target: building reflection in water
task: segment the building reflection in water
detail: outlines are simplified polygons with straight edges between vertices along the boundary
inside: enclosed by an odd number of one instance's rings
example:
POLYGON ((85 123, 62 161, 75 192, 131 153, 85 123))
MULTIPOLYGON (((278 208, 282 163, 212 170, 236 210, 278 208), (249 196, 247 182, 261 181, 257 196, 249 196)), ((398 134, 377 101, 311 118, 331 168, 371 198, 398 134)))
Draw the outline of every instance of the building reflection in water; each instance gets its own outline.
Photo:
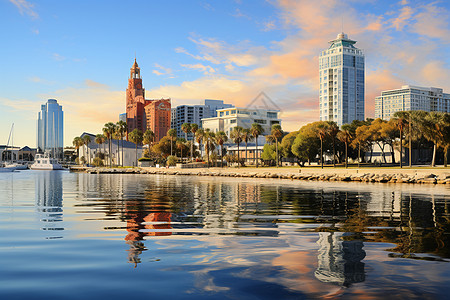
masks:
POLYGON ((170 226, 171 218, 171 212, 151 212, 151 207, 146 206, 146 200, 141 201, 139 200, 132 200, 126 202, 126 211, 125 216, 127 224, 126 228, 128 233, 125 238, 126 243, 130 246, 128 253, 128 262, 133 264, 136 269, 137 264, 141 262, 140 255, 147 249, 144 244, 143 241, 146 236, 168 236, 173 233, 169 230, 173 228, 170 226))
POLYGON ((365 280, 364 265, 362 261, 365 257, 366 253, 363 249, 363 243, 357 240, 345 241, 346 233, 338 232, 320 232, 318 243, 320 247, 318 251, 318 267, 314 274, 316 278, 323 282, 336 284, 340 286, 348 287, 353 283, 363 282, 365 280))
POLYGON ((35 204, 40 220, 43 224, 42 230, 49 231, 47 238, 48 239, 62 238, 61 231, 65 229, 59 225, 59 222, 63 221, 63 209, 62 209, 63 193, 62 173, 58 171, 41 171, 36 173, 35 182, 35 204))

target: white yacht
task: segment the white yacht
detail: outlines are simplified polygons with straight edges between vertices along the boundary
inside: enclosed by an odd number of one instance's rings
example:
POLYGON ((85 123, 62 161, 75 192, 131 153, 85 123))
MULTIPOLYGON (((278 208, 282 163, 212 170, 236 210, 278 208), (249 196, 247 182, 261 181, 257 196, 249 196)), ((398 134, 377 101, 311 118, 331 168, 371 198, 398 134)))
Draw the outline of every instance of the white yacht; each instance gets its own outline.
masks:
POLYGON ((12 172, 16 170, 17 169, 13 166, 0 166, 0 172, 12 172))
POLYGON ((5 163, 4 167, 9 168, 15 168, 15 170, 26 170, 28 169, 28 165, 27 164, 23 164, 16 162, 17 163, 11 162, 5 162, 5 163))
POLYGON ((29 167, 33 170, 63 170, 63 167, 58 163, 57 159, 52 158, 48 155, 40 154, 36 154, 35 161, 36 162, 29 167))

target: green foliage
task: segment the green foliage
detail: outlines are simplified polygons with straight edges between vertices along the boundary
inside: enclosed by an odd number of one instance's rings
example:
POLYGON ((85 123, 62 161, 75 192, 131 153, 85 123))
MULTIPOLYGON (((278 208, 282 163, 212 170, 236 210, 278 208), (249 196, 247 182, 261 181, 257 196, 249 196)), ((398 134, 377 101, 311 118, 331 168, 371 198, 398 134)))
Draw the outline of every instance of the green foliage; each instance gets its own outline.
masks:
POLYGON ((169 155, 167 158, 167 165, 170 166, 175 166, 177 162, 177 157, 172 155, 169 155))
POLYGON ((103 160, 101 158, 97 157, 95 157, 93 161, 94 166, 99 167, 103 167, 104 165, 103 160))
POLYGON ((276 148, 275 144, 271 145, 269 144, 265 144, 263 148, 263 151, 261 155, 261 159, 265 161, 272 161, 276 160, 276 148))
POLYGON ((297 156, 300 161, 304 162, 309 161, 313 161, 319 153, 320 149, 320 140, 317 134, 317 127, 321 122, 314 122, 306 125, 301 128, 298 133, 291 148, 291 152, 296 156, 297 156))
POLYGON ((286 158, 292 158, 296 156, 292 153, 292 147, 297 136, 299 132, 300 131, 293 131, 285 136, 282 140, 281 143, 280 148, 282 156, 286 158))

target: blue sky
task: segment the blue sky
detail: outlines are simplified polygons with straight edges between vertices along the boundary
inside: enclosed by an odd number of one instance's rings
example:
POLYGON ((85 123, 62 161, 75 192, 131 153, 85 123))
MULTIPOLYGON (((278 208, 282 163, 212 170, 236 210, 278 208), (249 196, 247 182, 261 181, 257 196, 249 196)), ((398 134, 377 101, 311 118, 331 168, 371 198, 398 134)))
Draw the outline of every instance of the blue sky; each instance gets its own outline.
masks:
POLYGON ((0 48, 0 119, 1 125, 0 144, 6 143, 11 123, 15 123, 15 144, 35 146, 35 121, 40 105, 50 98, 56 98, 65 110, 65 144, 70 145, 74 137, 85 131, 98 133, 107 121, 117 121, 117 115, 125 110, 125 91, 130 68, 136 53, 148 98, 172 97, 173 105, 198 103, 202 99, 221 99, 237 105, 246 105, 261 91, 265 91, 282 110, 283 126, 286 130, 295 130, 305 123, 318 119, 318 55, 341 30, 343 19, 344 31, 366 52, 366 116, 373 116, 373 98, 383 90, 407 84, 442 87, 450 93, 450 46, 449 1, 302 1, 276 0, 270 1, 112 1, 0 0, 0 37, 3 42, 0 48))

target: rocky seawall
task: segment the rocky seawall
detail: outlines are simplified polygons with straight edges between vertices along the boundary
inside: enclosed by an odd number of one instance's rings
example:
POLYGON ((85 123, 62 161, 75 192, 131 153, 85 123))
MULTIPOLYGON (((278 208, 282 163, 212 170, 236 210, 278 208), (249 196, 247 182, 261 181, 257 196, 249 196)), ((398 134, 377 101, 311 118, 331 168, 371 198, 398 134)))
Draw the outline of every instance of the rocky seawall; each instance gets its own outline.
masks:
POLYGON ((420 170, 420 172, 400 172, 400 170, 390 170, 384 173, 380 170, 373 169, 369 170, 345 170, 346 172, 333 172, 331 170, 321 173, 320 169, 313 172, 301 170, 293 171, 289 169, 278 169, 264 170, 263 168, 247 170, 245 168, 241 169, 221 169, 217 168, 205 169, 180 169, 132 168, 89 168, 83 171, 92 174, 149 174, 168 175, 191 176, 241 177, 248 178, 267 178, 314 181, 333 181, 356 182, 401 183, 424 184, 450 184, 450 170, 428 170, 420 170), (376 170, 376 172, 371 172, 371 170, 376 170))

